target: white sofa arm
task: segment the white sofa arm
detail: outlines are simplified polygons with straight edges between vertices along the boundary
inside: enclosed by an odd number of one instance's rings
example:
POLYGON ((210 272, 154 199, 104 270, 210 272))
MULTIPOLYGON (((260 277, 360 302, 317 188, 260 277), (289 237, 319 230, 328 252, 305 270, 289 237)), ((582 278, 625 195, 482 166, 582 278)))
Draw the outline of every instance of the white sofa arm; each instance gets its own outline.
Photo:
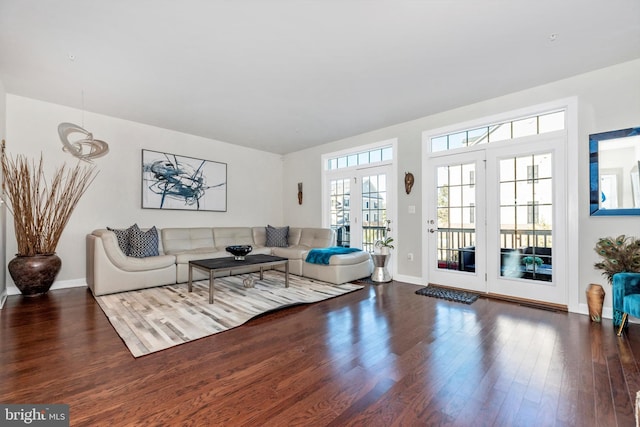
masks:
POLYGON ((87 236, 87 284, 95 296, 108 294, 176 283, 176 274, 175 255, 164 255, 140 259, 125 256, 117 244, 117 240, 114 233, 107 230, 97 230, 87 236))
POLYGON ((173 255, 162 255, 143 258, 128 257, 123 253, 118 244, 116 236, 114 232, 107 230, 102 229, 93 231, 92 235, 101 238, 105 253, 114 266, 122 270, 132 272, 153 270, 170 266, 176 262, 176 257, 173 255))

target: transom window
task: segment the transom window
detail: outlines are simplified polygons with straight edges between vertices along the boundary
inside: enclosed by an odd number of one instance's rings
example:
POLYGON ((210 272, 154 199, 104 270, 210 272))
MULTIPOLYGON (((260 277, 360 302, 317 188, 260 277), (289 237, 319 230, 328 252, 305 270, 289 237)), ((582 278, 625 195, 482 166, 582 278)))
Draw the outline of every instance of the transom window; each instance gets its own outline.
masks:
POLYGON ((393 160, 393 153, 392 146, 386 146, 369 150, 345 155, 328 159, 326 164, 327 170, 333 170, 365 165, 369 165, 393 160))
POLYGON ((523 118, 516 119, 511 121, 484 126, 479 128, 471 129, 431 138, 431 151, 436 152, 456 149, 505 140, 513 139, 565 129, 565 111, 561 110, 523 118))

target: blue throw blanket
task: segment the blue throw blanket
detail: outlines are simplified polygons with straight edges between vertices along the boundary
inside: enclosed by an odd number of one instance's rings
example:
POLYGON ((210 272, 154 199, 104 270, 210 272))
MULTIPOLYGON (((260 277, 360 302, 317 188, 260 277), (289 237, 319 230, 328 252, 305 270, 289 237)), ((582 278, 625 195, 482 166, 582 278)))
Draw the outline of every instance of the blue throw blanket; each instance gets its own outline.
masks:
POLYGON ((328 247, 330 248, 315 249, 311 249, 308 254, 306 258, 306 262, 317 264, 324 264, 328 265, 331 256, 333 255, 346 254, 358 251, 361 251, 361 249, 354 248, 340 247, 328 247))

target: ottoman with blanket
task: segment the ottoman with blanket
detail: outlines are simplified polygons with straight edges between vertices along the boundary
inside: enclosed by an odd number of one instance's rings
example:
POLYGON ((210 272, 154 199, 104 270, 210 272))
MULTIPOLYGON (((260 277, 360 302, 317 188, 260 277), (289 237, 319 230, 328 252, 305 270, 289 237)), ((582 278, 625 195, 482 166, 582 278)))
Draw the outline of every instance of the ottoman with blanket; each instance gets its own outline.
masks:
POLYGON ((309 251, 303 264, 303 276, 335 284, 340 284, 371 276, 373 267, 369 253, 356 248, 330 247, 329 248, 313 249, 309 251))

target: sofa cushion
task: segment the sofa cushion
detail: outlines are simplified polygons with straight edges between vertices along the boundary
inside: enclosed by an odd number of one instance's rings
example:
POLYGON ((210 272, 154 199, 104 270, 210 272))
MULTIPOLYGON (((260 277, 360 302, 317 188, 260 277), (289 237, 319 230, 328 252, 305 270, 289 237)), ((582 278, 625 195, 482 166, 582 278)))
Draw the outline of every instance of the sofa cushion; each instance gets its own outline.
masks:
POLYGON ((213 235, 213 231, 211 227, 196 227, 188 228, 184 227, 182 228, 165 228, 161 230, 162 240, 163 246, 165 253, 175 253, 183 251, 190 250, 197 248, 215 248, 213 235))
POLYGON ((266 246, 271 247, 287 247, 289 246, 288 242, 289 226, 281 227, 274 227, 269 224, 266 228, 266 246))
POLYGON ((290 227, 289 231, 288 240, 289 246, 295 246, 300 245, 300 241, 302 230, 302 228, 292 227, 290 227))
POLYGON ((252 227, 252 231, 254 246, 266 246, 266 227, 261 226, 259 227, 252 227))
POLYGON ((213 234, 215 242, 215 245, 219 250, 224 251, 227 246, 234 245, 254 245, 252 229, 249 227, 213 227, 213 234))
POLYGON ((138 224, 134 224, 126 229, 115 229, 108 227, 106 229, 115 233, 117 239, 118 245, 125 256, 129 256, 130 252, 130 238, 131 232, 135 229, 139 229, 138 224))
POLYGON ((332 246, 334 245, 335 238, 334 237, 334 230, 325 228, 304 228, 301 233, 299 245, 306 246, 310 248, 320 248, 332 246))
POLYGON ((140 258, 144 258, 154 256, 158 256, 159 252, 158 248, 159 244, 159 239, 157 230, 155 226, 145 232, 139 229, 136 225, 131 232, 129 238, 130 251, 129 256, 140 258))
POLYGON ((275 256, 283 257, 287 258, 291 260, 302 259, 306 258, 307 253, 310 248, 298 246, 291 246, 286 248, 274 247, 272 249, 272 254, 275 256))
POLYGON ((256 255, 260 254, 269 255, 273 255, 273 248, 262 246, 256 246, 254 245, 250 255, 256 255))

